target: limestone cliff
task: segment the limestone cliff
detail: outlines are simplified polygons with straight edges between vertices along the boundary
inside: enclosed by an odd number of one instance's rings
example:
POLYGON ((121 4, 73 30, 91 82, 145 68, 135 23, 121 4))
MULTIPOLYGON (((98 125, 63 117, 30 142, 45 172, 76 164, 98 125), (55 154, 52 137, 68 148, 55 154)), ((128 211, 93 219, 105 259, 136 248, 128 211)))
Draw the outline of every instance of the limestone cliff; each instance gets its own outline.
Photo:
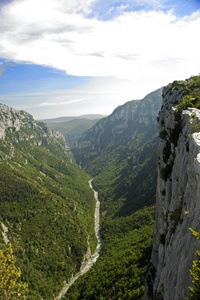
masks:
MULTIPOLYGON (((84 166, 89 162, 101 155, 102 152, 111 152, 118 147, 125 145, 132 140, 137 140, 138 133, 144 134, 148 129, 149 132, 147 140, 152 135, 157 135, 156 123, 156 119, 161 103, 161 99, 162 89, 159 89, 149 94, 141 100, 133 100, 128 102, 121 106, 117 107, 111 115, 98 121, 95 125, 84 133, 78 141, 74 142, 71 146, 72 151, 78 163, 84 166)), ((132 153, 135 149, 131 149, 132 153)))
MULTIPOLYGON (((192 285, 189 271, 192 267, 192 263, 195 258, 195 252, 200 246, 199 242, 193 237, 189 227, 200 232, 200 132, 196 132, 200 121, 200 110, 195 108, 188 108, 185 110, 177 110, 176 105, 181 102, 186 95, 188 91, 191 92, 190 86, 195 84, 189 79, 188 81, 171 84, 163 89, 163 104, 158 119, 158 125, 160 136, 160 141, 158 151, 158 174, 157 187, 156 218, 154 231, 152 257, 152 266, 149 270, 146 280, 146 285, 145 300, 149 299, 164 300, 175 300, 184 299, 189 293, 188 286, 192 285)), ((197 101, 191 97, 192 101, 197 101)))
POLYGON ((1 146, 0 153, 0 159, 7 160, 8 157, 13 157, 15 150, 15 145, 19 143, 28 142, 31 146, 35 146, 46 145, 51 144, 53 140, 60 145, 60 146, 68 157, 70 153, 70 160, 71 158, 71 153, 66 143, 63 135, 59 131, 50 129, 45 123, 35 121, 32 116, 28 113, 24 111, 20 111, 0 103, 0 142, 1 146))
MULTIPOLYGON (((32 116, 28 113, 24 111, 19 111, 15 109, 0 103, 0 139, 5 139, 6 133, 13 132, 19 132, 20 130, 21 129, 26 128, 26 133, 24 132, 18 135, 18 142, 25 140, 28 140, 36 136, 36 132, 38 131, 38 137, 45 137, 50 136, 50 137, 58 139, 59 138, 65 141, 64 137, 63 136, 59 131, 53 130, 46 126, 45 123, 35 121, 32 116), (27 129, 28 128, 37 129, 34 131, 34 135, 30 133, 27 129)), ((17 138, 15 141, 17 142, 17 138)))

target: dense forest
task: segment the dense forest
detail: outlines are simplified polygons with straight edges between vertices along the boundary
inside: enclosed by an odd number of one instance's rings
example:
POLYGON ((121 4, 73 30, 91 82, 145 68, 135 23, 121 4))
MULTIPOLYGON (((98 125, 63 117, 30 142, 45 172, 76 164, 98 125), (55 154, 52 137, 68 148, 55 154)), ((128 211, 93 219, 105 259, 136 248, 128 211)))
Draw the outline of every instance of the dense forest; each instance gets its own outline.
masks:
POLYGON ((154 218, 154 206, 145 207, 137 211, 126 217, 121 217, 108 219, 107 222, 102 225, 102 233, 104 241, 100 257, 97 262, 90 271, 78 279, 69 290, 64 298, 69 300, 82 299, 86 300, 93 299, 143 299, 144 295, 145 276, 149 264, 151 253, 154 218))
POLYGON ((143 299, 144 295, 145 275, 150 262, 154 221, 154 208, 156 188, 156 152, 158 141, 158 135, 156 125, 156 117, 152 117, 153 114, 149 107, 156 106, 157 114, 161 104, 161 93, 156 93, 149 98, 129 105, 118 109, 116 118, 112 115, 96 124, 100 129, 96 137, 93 130, 88 131, 85 135, 87 142, 102 139, 104 144, 93 145, 98 149, 102 148, 97 155, 91 155, 90 159, 83 150, 79 149, 84 140, 78 141, 79 148, 72 151, 77 155, 79 162, 83 156, 85 170, 94 177, 93 183, 94 187, 98 191, 101 204, 101 232, 103 239, 103 244, 100 257, 97 262, 89 272, 78 279, 69 290, 64 298, 69 300, 82 299, 143 299), (103 124, 110 127, 108 133, 102 125, 103 124), (127 116, 127 119, 118 119, 119 115, 127 116), (103 134, 111 136, 106 141, 103 134), (119 124, 127 124, 122 128, 119 129, 119 124), (118 131, 118 136, 112 135, 114 131, 118 131), (140 106, 140 114, 138 112, 136 106, 140 106), (127 108, 129 112, 128 118, 125 110, 127 108), (149 109, 150 113, 146 115, 145 111, 149 109), (133 114, 129 111, 132 105, 133 114), (138 114, 136 117, 133 112, 138 114), (143 122, 139 122, 142 118, 143 122))
MULTIPOLYGON (((12 245, 16 268, 21 268, 22 276, 22 281, 28 284, 28 299, 52 299, 59 293, 64 281, 69 279, 75 272, 79 271, 83 258, 88 248, 88 240, 93 253, 97 244, 94 228, 94 216, 95 202, 93 193, 88 184, 89 176, 76 165, 70 152, 62 138, 54 139, 43 123, 35 123, 26 116, 21 119, 12 112, 12 118, 19 119, 22 125, 20 129, 16 131, 12 128, 7 128, 5 138, 0 140, 1 149, 0 154, 0 204, 1 216, 0 220, 8 229, 6 235, 12 245)), ((1 235, 0 246, 1 250, 5 249, 5 244, 1 235)), ((2 116, 10 117, 4 111, 2 116)))
MULTIPOLYGON (((27 120, 18 131, 8 127, 5 138, 1 140, 1 163, 0 167, 2 188, 1 193, 1 221, 8 228, 7 237, 12 244, 16 267, 20 267, 22 274, 22 281, 28 283, 28 299, 34 299, 38 298, 49 299, 57 295, 64 281, 68 281, 72 275, 79 271, 84 255, 88 248, 88 240, 92 253, 96 246, 96 239, 94 231, 94 209, 95 203, 93 194, 88 185, 88 180, 93 177, 93 187, 98 191, 101 204, 101 232, 103 239, 103 245, 100 258, 90 271, 78 279, 69 290, 64 298, 71 299, 109 299, 127 299, 142 299, 144 294, 145 275, 150 261, 154 220, 154 210, 156 183, 156 150, 158 142, 158 135, 156 125, 156 118, 161 102, 161 89, 140 101, 130 102, 126 105, 118 108, 110 118, 105 118, 99 121, 104 123, 106 127, 102 136, 103 145, 98 145, 101 149, 97 155, 87 159, 83 165, 85 171, 76 164, 72 154, 61 137, 53 138, 43 123, 39 122, 32 124, 33 120, 27 120)), ((5 247, 2 239, 1 248, 5 247)), ((92 140, 100 140, 93 136, 92 140)), ((73 147, 73 151, 76 158, 76 152, 73 147)))

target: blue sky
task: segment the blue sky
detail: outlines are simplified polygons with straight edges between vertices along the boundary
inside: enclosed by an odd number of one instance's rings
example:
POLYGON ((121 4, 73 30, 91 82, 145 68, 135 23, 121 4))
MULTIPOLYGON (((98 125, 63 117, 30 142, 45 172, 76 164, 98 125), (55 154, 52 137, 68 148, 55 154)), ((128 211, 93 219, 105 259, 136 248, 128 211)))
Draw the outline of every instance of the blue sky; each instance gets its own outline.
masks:
POLYGON ((200 47, 198 39, 200 28, 200 1, 192 0, 184 1, 137 0, 133 1, 105 0, 77 0, 71 1, 59 0, 0 0, 0 98, 0 102, 19 109, 23 109, 32 114, 36 119, 92 113, 109 114, 119 105, 133 99, 141 99, 148 93, 174 80, 183 79, 199 73, 200 67, 199 53, 200 47))
POLYGON ((77 79, 78 81, 78 85, 83 85, 87 83, 91 78, 86 76, 79 77, 67 75, 65 71, 59 70, 49 67, 42 66, 33 64, 26 64, 10 62, 9 63, 4 60, 1 60, 2 66, 5 70, 2 74, 0 81, 0 87, 1 95, 14 94, 23 92, 23 93, 46 92, 56 90, 77 88, 77 79))
POLYGON ((106 20, 110 20, 124 12, 139 11, 143 10, 148 11, 162 11, 166 13, 170 10, 173 9, 176 16, 179 17, 183 17, 191 14, 196 11, 200 8, 200 1, 196 0, 188 0, 166 1, 168 0, 160 1, 136 1, 128 0, 124 1, 116 0, 109 1, 105 0, 95 1, 92 5, 92 11, 90 15, 92 17, 96 17, 100 19, 106 20))

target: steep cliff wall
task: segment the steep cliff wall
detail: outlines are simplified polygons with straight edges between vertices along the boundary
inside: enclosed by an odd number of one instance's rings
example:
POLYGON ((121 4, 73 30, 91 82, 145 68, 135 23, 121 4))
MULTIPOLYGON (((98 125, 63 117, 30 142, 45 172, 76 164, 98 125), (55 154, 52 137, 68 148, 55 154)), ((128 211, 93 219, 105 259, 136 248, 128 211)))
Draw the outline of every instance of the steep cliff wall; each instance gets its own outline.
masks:
POLYGON ((65 141, 64 137, 63 136, 59 131, 53 130, 46 126, 45 123, 35 121, 32 116, 28 113, 24 111, 18 111, 15 109, 0 103, 0 139, 5 139, 5 137, 8 132, 12 133, 13 132, 18 132, 18 139, 15 138, 15 142, 19 142, 30 139, 37 136, 41 138, 42 137, 47 137, 47 136, 58 139, 59 138, 65 141), (35 129, 34 134, 30 134, 30 133, 27 129, 28 128, 35 129), (24 129, 23 128, 27 130, 20 134, 20 129, 24 129))
MULTIPOLYGON (((187 93, 188 85, 194 84, 190 80, 176 84, 171 84, 164 88, 163 93, 163 104, 158 119, 158 126, 160 134, 160 141, 158 151, 158 172, 157 189, 156 218, 153 241, 152 262, 153 266, 150 269, 147 276, 145 299, 168 300, 177 300, 182 299, 189 294, 188 288, 191 284, 190 270, 195 259, 195 252, 200 246, 199 242, 195 240, 189 228, 200 231, 200 133, 196 132, 200 121, 200 110, 192 107, 185 110, 177 110, 176 105, 181 102, 187 93)), ((196 99, 191 97, 192 101, 196 99)))
MULTIPOLYGON (((149 130, 147 141, 150 135, 157 135, 156 118, 161 105, 161 99, 162 89, 159 89, 149 94, 141 100, 136 100, 130 101, 121 106, 117 107, 111 115, 99 121, 90 129, 86 131, 78 141, 74 142, 71 146, 72 151, 78 163, 84 166, 89 162, 101 155, 102 152, 107 152, 109 153, 118 147, 125 145, 132 140, 137 139, 138 133, 144 134, 149 130)), ((135 149, 131 149, 132 153, 135 149)))

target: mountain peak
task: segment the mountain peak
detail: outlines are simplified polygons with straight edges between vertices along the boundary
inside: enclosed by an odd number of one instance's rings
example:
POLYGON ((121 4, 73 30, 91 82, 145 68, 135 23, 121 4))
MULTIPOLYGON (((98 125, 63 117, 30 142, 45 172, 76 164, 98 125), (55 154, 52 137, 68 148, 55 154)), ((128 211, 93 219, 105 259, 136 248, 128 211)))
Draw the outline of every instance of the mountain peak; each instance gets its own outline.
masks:
MULTIPOLYGON (((44 123, 40 122, 34 120, 32 115, 22 110, 19 111, 4 104, 0 104, 0 137, 1 139, 5 139, 7 133, 15 133, 15 137, 19 136, 18 137, 18 141, 32 139, 30 138, 36 137, 36 132, 33 133, 33 129, 37 129, 38 135, 38 137, 45 136, 49 136, 53 138, 65 140, 62 134, 56 130, 52 130, 45 125, 44 123), (23 134, 20 134, 20 130, 23 131, 23 134), (26 129, 29 128, 29 130, 26 129)), ((14 140, 17 141, 17 139, 14 140)))

